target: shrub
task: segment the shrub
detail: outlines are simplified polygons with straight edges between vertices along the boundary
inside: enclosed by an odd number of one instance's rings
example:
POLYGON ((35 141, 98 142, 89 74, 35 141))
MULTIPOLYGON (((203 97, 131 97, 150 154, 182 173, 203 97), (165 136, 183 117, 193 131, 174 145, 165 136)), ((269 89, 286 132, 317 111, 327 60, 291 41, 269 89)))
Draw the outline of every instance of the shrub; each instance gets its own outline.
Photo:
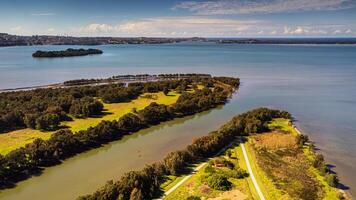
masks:
POLYGON ((205 173, 207 173, 211 174, 215 172, 215 169, 210 165, 212 164, 208 164, 208 165, 204 170, 205 173))
POLYGON ((327 173, 325 176, 325 179, 329 186, 333 187, 337 187, 337 186, 339 183, 338 177, 334 174, 327 173))
POLYGON ((241 179, 249 176, 248 172, 245 171, 245 170, 238 168, 237 169, 231 170, 230 170, 226 173, 229 177, 239 179, 241 179))
POLYGON ((186 200, 201 200, 201 198, 197 196, 189 196, 189 198, 188 196, 186 200))
POLYGON ((231 182, 228 181, 227 177, 221 174, 215 174, 209 177, 208 176, 207 182, 210 187, 214 189, 219 190, 225 191, 230 189, 232 185, 231 182))

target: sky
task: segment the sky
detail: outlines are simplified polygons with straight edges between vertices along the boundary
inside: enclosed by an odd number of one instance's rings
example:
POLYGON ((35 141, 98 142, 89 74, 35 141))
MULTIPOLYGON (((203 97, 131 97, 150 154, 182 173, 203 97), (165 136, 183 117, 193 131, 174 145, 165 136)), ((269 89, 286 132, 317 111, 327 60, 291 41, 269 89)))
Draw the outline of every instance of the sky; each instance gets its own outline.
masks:
POLYGON ((356 0, 54 0, 0 0, 0 32, 21 35, 60 35, 83 36, 148 37, 356 37, 356 0))

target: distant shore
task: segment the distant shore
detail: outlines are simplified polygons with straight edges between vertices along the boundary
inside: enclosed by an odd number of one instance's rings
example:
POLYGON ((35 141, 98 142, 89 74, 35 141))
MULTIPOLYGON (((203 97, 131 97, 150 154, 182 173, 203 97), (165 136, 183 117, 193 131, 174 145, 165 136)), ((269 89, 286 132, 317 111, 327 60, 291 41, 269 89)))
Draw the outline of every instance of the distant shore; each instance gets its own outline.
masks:
POLYGON ((55 83, 51 84, 34 86, 22 87, 12 88, 0 89, 0 93, 7 92, 12 92, 30 90, 38 89, 53 88, 61 88, 74 87, 83 86, 104 85, 109 84, 124 83, 126 84, 136 82, 159 81, 165 80, 180 79, 184 79, 188 78, 192 76, 207 77, 212 77, 208 74, 162 74, 158 75, 140 74, 137 75, 122 75, 114 76, 109 78, 97 79, 81 79, 65 81, 61 83, 55 83))
POLYGON ((204 38, 200 37, 180 38, 171 38, 143 37, 130 37, 126 38, 118 37, 83 37, 61 36, 42 35, 32 36, 23 36, 13 35, 5 33, 0 33, 0 47, 13 46, 22 46, 45 45, 97 45, 120 44, 166 44, 186 42, 210 42, 220 44, 356 44, 356 38, 204 38))

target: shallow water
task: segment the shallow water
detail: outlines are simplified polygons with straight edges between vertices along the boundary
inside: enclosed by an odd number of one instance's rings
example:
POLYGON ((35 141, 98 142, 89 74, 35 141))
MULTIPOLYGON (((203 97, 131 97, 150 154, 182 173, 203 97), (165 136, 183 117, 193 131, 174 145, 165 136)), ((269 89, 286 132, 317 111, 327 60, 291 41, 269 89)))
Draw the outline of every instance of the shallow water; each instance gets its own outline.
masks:
POLYGON ((167 152, 182 148, 191 142, 192 138, 197 137, 217 128, 234 115, 254 107, 265 106, 286 109, 291 112, 298 121, 298 126, 312 138, 324 153, 328 162, 334 165, 343 183, 356 195, 356 158, 353 154, 356 149, 356 46, 318 45, 228 45, 202 44, 171 44, 167 45, 140 45, 104 46, 94 47, 104 50, 104 54, 83 57, 50 59, 33 59, 30 54, 38 49, 50 50, 67 48, 67 46, 20 47, 0 48, 0 88, 20 87, 60 82, 64 80, 80 78, 106 77, 117 74, 140 73, 172 73, 191 72, 210 73, 217 75, 239 76, 243 81, 238 93, 231 102, 222 108, 190 118, 180 119, 151 128, 129 137, 122 141, 114 142, 102 148, 85 153, 65 161, 62 165, 46 169, 42 175, 20 183, 17 187, 0 193, 0 199, 23 199, 30 196, 39 199, 48 199, 50 193, 52 199, 71 199, 81 194, 90 193, 111 178, 116 178, 126 171, 143 167, 145 163, 161 159, 167 152))

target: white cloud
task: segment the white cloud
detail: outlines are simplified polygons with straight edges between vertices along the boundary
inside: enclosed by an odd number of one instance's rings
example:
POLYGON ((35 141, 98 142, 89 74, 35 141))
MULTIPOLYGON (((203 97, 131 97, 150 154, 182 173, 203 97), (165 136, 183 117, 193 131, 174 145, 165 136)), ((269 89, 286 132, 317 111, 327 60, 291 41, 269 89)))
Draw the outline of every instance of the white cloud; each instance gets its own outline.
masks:
POLYGON ((21 26, 18 26, 10 28, 10 33, 20 35, 25 33, 25 31, 23 27, 21 26))
POLYGON ((78 29, 78 32, 89 33, 97 33, 95 34, 109 33, 114 30, 115 30, 115 27, 108 24, 104 24, 92 23, 78 29))
POLYGON ((350 8, 356 6, 355 0, 256 0, 252 1, 244 0, 211 0, 207 1, 186 1, 176 5, 171 9, 186 9, 199 15, 213 15, 236 14, 261 13, 270 13, 291 12, 300 11, 323 10, 334 10, 350 8))
POLYGON ((10 28, 11 31, 22 31, 23 30, 22 26, 18 26, 10 28))
POLYGON ((246 32, 247 32, 257 25, 264 22, 259 21, 247 20, 243 21, 231 19, 225 19, 206 17, 188 16, 186 17, 167 17, 147 18, 131 21, 116 25, 94 23, 80 28, 74 29, 74 34, 85 35, 101 35, 124 36, 141 36, 164 37, 178 37, 182 36, 187 37, 200 36, 204 37, 217 36, 232 36, 246 32))
POLYGON ((285 26, 283 30, 284 30, 283 33, 285 35, 292 35, 317 36, 321 36, 326 35, 331 32, 335 32, 335 28, 336 29, 343 26, 341 25, 316 25, 312 26, 303 26, 291 27, 285 26))
POLYGON ((334 30, 333 33, 334 34, 341 34, 342 32, 343 31, 336 29, 338 30, 334 30))
POLYGON ((355 33, 351 30, 355 27, 339 24, 325 24, 303 25, 292 25, 276 24, 268 21, 248 20, 241 20, 202 16, 187 16, 185 17, 168 17, 146 18, 129 21, 115 25, 94 23, 78 28, 72 30, 68 35, 85 36, 109 36, 132 37, 196 37, 234 37, 241 36, 246 37, 269 36, 315 36, 340 35, 351 35, 355 33))
POLYGON ((346 32, 344 33, 348 34, 352 34, 354 32, 350 29, 348 29, 344 31, 346 32))
POLYGON ((56 33, 56 29, 51 27, 47 29, 44 33, 46 35, 54 35, 59 33, 56 33))

